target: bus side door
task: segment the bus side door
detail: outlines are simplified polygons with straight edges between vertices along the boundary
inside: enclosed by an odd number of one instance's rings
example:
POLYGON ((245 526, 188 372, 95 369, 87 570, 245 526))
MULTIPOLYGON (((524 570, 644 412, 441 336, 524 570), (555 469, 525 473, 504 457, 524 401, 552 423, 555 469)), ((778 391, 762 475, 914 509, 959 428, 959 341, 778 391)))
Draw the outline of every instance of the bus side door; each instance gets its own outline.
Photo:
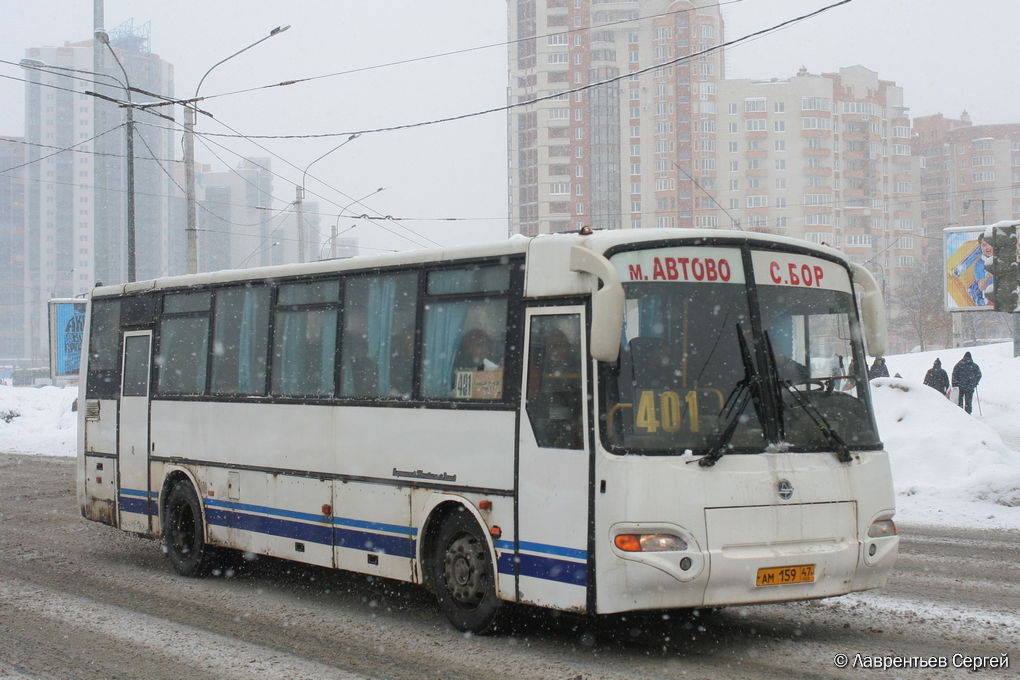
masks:
POLYGON ((589 491, 590 479, 587 385, 588 362, 584 331, 585 309, 581 306, 532 308, 527 311, 527 346, 525 350, 517 469, 518 527, 517 537, 518 599, 524 602, 578 611, 585 611, 588 580, 589 491))
POLYGON ((152 331, 124 332, 122 363, 122 380, 118 432, 119 478, 118 504, 120 529, 128 531, 146 533, 151 531, 151 512, 148 461, 149 439, 149 407, 151 348, 152 331))

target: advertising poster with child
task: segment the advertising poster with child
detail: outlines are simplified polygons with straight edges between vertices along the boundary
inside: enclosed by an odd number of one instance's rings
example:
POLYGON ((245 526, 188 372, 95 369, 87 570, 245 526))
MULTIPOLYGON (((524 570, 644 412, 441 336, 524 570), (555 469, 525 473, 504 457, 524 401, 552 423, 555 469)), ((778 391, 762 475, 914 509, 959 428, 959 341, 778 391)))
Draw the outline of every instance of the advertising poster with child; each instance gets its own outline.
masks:
POLYGON ((964 311, 993 310, 993 301, 989 298, 994 287, 994 278, 991 272, 993 253, 992 244, 986 236, 984 226, 974 226, 944 229, 944 247, 946 306, 948 311, 964 311))

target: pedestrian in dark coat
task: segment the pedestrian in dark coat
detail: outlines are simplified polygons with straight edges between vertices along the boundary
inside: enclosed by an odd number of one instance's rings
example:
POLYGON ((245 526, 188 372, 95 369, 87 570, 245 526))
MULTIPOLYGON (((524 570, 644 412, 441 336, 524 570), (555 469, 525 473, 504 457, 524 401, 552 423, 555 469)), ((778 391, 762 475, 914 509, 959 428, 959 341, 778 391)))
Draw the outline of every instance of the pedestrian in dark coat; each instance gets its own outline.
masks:
POLYGON ((949 377, 946 371, 942 369, 940 359, 936 358, 933 363, 933 367, 928 370, 924 379, 924 384, 931 387, 945 396, 950 386, 949 377))
POLYGON ((958 404, 968 413, 972 413, 972 402, 973 394, 982 376, 979 366, 973 360, 969 350, 954 367, 952 374, 952 386, 959 388, 958 404))
POLYGON ((876 357, 868 373, 869 380, 880 377, 889 377, 889 372, 883 357, 876 357))

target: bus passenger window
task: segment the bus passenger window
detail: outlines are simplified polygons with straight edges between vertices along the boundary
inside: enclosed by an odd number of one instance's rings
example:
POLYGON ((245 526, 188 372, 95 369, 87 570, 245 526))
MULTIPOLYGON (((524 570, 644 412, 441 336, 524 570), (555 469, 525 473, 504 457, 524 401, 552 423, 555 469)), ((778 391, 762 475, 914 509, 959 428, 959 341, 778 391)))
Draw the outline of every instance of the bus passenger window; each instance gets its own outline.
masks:
POLYGON ((428 272, 422 338, 421 390, 424 398, 491 401, 503 400, 506 395, 504 381, 510 265, 500 264, 451 269, 439 269, 428 272))
POLYGON ((264 395, 266 391, 267 363, 266 359, 269 335, 269 316, 270 290, 267 286, 222 289, 216 293, 215 304, 211 391, 215 394, 264 395))
POLYGON ((341 360, 340 397, 360 398, 410 399, 413 381, 414 327, 417 304, 417 273, 410 272, 402 274, 350 278, 346 283, 344 298, 341 360))
POLYGON ((280 286, 275 315, 271 380, 273 394, 291 397, 333 397, 337 322, 339 302, 339 281, 333 280, 304 284, 289 284, 280 286))
POLYGON ((92 302, 92 314, 90 326, 88 368, 86 391, 86 398, 116 398, 120 391, 120 343, 121 327, 120 323, 121 309, 120 299, 106 300, 97 299, 92 302))
POLYGON ((552 448, 583 449, 582 386, 582 362, 580 352, 580 323, 578 314, 532 316, 529 349, 526 409, 538 446, 552 448))
POLYGON ((210 293, 206 291, 197 293, 169 294, 164 298, 164 316, 161 318, 156 363, 159 368, 158 390, 163 394, 179 394, 196 395, 205 393, 208 349, 210 293))
POLYGON ((426 305, 423 347, 423 392, 425 397, 479 400, 502 400, 503 390, 507 303, 506 298, 485 298, 480 300, 440 302, 426 305))

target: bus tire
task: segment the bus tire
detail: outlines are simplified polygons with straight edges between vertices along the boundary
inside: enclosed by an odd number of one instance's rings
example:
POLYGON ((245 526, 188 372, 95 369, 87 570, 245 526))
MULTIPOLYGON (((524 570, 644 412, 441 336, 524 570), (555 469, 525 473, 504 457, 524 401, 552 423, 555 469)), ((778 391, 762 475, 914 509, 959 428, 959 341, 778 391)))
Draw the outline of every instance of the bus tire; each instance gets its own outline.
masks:
POLYGON ((444 519, 433 544, 434 549, 431 561, 432 577, 431 581, 440 607, 454 627, 462 631, 478 634, 493 633, 499 626, 502 604, 496 594, 494 570, 488 544, 482 531, 472 517, 464 509, 459 509, 444 519))
POLYGON ((183 480, 178 480, 169 493, 165 508, 165 520, 163 528, 163 541, 165 551, 177 572, 185 577, 199 577, 207 575, 210 571, 210 562, 211 550, 205 543, 204 527, 200 502, 190 482, 183 480))

